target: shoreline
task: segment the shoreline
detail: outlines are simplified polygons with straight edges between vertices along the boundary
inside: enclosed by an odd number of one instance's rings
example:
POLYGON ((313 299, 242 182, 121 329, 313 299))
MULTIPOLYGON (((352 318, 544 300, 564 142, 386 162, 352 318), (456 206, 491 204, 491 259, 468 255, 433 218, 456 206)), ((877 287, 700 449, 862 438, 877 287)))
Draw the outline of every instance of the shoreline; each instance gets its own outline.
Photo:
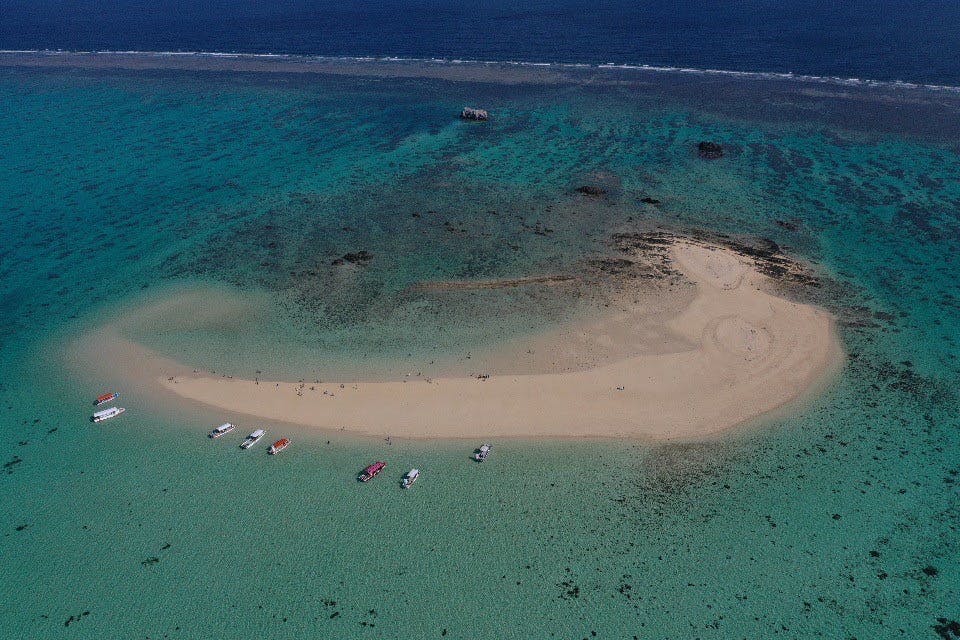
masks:
MULTIPOLYGON (((832 317, 825 311, 766 292, 773 281, 748 257, 707 241, 677 238, 653 242, 652 255, 689 284, 673 294, 675 302, 651 314, 643 302, 626 303, 607 317, 552 331, 535 339, 493 350, 491 374, 425 376, 383 381, 288 382, 215 376, 190 368, 127 339, 108 326, 83 342, 119 367, 113 372, 149 395, 179 403, 187 402, 260 420, 271 420, 319 431, 413 439, 508 438, 529 439, 558 438, 635 439, 661 441, 709 439, 745 423, 784 411, 786 407, 822 391, 841 368, 845 357, 832 317), (519 352, 532 353, 536 344, 536 365, 517 366, 519 352)), ((630 248, 631 256, 640 259, 645 250, 630 248)))

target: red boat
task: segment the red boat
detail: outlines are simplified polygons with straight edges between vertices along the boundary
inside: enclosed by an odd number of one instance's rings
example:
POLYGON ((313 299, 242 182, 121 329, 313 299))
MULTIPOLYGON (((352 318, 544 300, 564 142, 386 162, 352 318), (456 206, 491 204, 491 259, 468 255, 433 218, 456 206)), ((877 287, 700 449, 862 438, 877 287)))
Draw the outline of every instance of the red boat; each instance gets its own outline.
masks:
POLYGON ((358 476, 358 480, 362 482, 366 482, 372 479, 386 467, 386 462, 378 461, 369 466, 358 476))
POLYGON ((274 443, 269 449, 268 453, 272 455, 278 453, 286 448, 290 444, 290 440, 286 438, 282 438, 274 443))
POLYGON ((114 392, 110 392, 101 395, 97 397, 94 404, 97 406, 101 405, 119 398, 119 393, 114 392))

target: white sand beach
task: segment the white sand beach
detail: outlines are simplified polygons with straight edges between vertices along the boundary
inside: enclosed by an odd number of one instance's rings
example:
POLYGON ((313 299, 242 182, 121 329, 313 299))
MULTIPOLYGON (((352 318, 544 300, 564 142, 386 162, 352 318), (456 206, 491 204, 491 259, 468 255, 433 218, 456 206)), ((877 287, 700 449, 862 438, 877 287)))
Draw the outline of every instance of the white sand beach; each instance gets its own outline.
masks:
POLYGON ((819 389, 845 360, 832 317, 824 310, 771 294, 770 281, 746 258, 722 247, 678 238, 669 249, 669 262, 691 285, 676 295, 676 304, 661 306, 671 311, 652 317, 639 304, 622 306, 605 318, 545 333, 526 344, 511 343, 487 361, 501 363, 489 377, 458 375, 379 381, 341 380, 310 383, 240 379, 201 373, 129 340, 110 325, 84 339, 81 349, 94 349, 119 370, 115 374, 144 390, 266 420, 275 420, 315 429, 409 438, 596 437, 685 440, 709 437, 773 411, 819 389), (497 374, 497 370, 510 371, 509 360, 536 351, 536 366, 514 367, 523 373, 497 374), (586 352, 594 354, 583 368, 569 365, 586 352))

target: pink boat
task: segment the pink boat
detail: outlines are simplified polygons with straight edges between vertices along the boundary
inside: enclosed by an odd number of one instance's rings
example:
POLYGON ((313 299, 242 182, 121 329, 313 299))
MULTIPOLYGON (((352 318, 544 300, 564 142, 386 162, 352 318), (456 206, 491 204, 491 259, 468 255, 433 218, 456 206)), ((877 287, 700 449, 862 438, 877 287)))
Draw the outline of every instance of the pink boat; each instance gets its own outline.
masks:
POLYGON ((386 462, 378 461, 368 466, 358 477, 358 480, 362 482, 367 482, 373 478, 383 470, 386 466, 386 462))
POLYGON ((115 392, 110 392, 101 395, 97 397, 94 403, 95 406, 99 406, 106 403, 119 398, 119 393, 115 392))

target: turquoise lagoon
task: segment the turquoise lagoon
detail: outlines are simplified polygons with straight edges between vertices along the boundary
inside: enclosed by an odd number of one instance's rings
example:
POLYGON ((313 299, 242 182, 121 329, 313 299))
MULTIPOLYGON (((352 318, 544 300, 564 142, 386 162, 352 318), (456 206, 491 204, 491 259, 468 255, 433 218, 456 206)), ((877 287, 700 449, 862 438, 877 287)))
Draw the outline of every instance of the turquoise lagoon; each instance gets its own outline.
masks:
POLYGON ((958 415, 960 277, 960 98, 952 92, 658 74, 511 83, 353 75, 6 68, 0 71, 0 436, 4 452, 0 514, 0 636, 14 638, 431 638, 937 638, 960 613, 960 419, 958 415), (232 320, 147 326, 136 339, 186 362, 238 375, 302 379, 341 368, 397 371, 557 323, 599 303, 590 291, 507 290, 418 297, 408 287, 422 280, 497 277, 562 272, 606 250, 613 231, 661 226, 770 238, 823 272, 824 287, 804 294, 837 313, 850 361, 824 394, 795 411, 710 442, 654 445, 632 442, 498 442, 490 464, 469 464, 472 442, 425 442, 301 434, 288 425, 267 425, 271 434, 291 434, 295 445, 277 459, 203 436, 220 417, 211 411, 138 409, 139 391, 68 362, 69 342, 122 309, 197 286, 247 301, 232 320), (119 387, 129 411, 120 419, 97 427, 87 422, 91 400, 106 384, 119 387), (390 461, 386 478, 359 487, 355 473, 378 457, 390 461), (365 269, 336 270, 330 260, 358 249, 375 254, 365 269), (693 150, 701 139, 721 140, 729 151, 721 161, 705 162, 693 150), (464 104, 488 107, 495 117, 481 126, 456 120, 464 104), (603 182, 611 195, 598 203, 573 194, 584 182, 603 182), (401 493, 395 480, 412 465, 424 471, 415 489, 401 493))

